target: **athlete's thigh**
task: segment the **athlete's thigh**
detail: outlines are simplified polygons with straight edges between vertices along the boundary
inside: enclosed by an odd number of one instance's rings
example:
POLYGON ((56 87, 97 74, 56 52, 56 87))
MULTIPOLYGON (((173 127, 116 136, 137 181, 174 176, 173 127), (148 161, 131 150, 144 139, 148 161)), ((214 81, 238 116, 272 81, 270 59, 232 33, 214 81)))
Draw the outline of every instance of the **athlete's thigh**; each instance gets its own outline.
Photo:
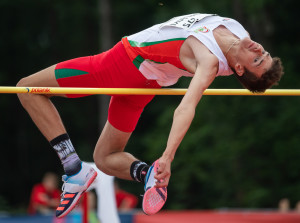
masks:
POLYGON ((104 157, 112 153, 125 151, 124 150, 124 149, 132 133, 130 132, 124 132, 119 130, 114 127, 107 121, 103 130, 100 136, 96 145, 95 152, 95 156, 98 157, 104 157))
MULTIPOLYGON (((85 57, 81 57, 61 62, 48 68, 27 77, 21 80, 22 86, 52 87, 78 87, 95 88, 100 87, 98 82, 95 78, 95 71, 93 67, 91 62, 94 56, 87 56, 85 57)), ((71 98, 75 98, 80 97, 87 96, 87 94, 67 94, 65 95, 56 95, 59 96, 63 96, 71 98)))
MULTIPOLYGON (((55 77, 55 69, 56 65, 54 65, 47 68, 28 76, 21 79, 17 85, 18 86, 37 87, 59 87, 59 85, 55 77)), ((53 96, 51 95, 47 95, 48 97, 53 96)), ((58 95, 61 96, 66 96, 64 95, 58 95)))
POLYGON ((132 132, 134 131, 142 113, 146 105, 153 99, 154 95, 114 95, 111 99, 108 112, 108 120, 111 125, 120 130, 124 132, 132 132))

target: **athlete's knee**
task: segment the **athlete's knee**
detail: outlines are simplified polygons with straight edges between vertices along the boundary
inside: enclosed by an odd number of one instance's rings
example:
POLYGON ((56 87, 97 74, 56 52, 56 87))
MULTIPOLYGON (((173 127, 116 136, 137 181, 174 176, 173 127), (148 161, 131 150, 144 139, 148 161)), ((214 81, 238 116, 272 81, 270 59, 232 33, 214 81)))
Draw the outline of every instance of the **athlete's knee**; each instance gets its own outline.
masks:
POLYGON ((107 174, 108 174, 109 170, 108 172, 108 166, 106 165, 105 158, 97 157, 94 156, 94 162, 97 168, 101 171, 107 174))
POLYGON ((107 157, 108 159, 109 154, 105 154, 100 152, 100 151, 96 149, 94 152, 93 156, 94 162, 97 168, 103 172, 107 174, 109 174, 109 170, 110 170, 108 161, 107 157))
MULTIPOLYGON (((30 102, 37 96, 41 96, 49 98, 53 96, 54 95, 46 94, 40 94, 22 93, 18 93, 17 95, 22 105, 24 106, 28 103, 32 103, 30 102)), ((19 87, 33 87, 31 86, 37 87, 34 81, 33 82, 31 76, 27 76, 27 77, 22 78, 17 82, 16 86, 19 87)))
POLYGON ((102 163, 101 156, 97 150, 96 148, 93 154, 93 158, 94 162, 98 169, 102 171, 102 163))
POLYGON ((25 87, 27 83, 27 78, 25 77, 23 78, 22 78, 17 82, 16 86, 19 87, 25 87))
MULTIPOLYGON (((20 79, 16 85, 18 87, 25 87, 28 83, 26 76, 25 78, 20 79)), ((21 103, 24 104, 26 100, 28 97, 28 95, 27 94, 19 93, 17 95, 21 103)))

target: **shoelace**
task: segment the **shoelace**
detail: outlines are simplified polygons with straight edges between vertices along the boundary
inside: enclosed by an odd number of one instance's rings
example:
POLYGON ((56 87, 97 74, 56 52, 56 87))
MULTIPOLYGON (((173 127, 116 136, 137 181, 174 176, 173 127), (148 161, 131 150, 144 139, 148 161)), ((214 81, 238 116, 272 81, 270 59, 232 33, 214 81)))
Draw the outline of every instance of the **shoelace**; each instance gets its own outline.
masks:
POLYGON ((67 184, 67 179, 66 175, 63 175, 62 178, 63 184, 61 190, 62 188, 62 192, 60 196, 61 196, 61 200, 59 201, 62 201, 66 192, 64 191, 65 185, 66 182, 67 184))

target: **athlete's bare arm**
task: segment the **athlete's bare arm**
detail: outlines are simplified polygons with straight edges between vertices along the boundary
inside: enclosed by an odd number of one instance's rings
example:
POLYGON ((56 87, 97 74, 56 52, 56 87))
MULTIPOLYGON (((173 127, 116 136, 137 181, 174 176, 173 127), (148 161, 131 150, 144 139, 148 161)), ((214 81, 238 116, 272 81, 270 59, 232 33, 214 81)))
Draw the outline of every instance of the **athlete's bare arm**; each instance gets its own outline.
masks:
POLYGON ((187 43, 191 50, 194 56, 189 57, 188 49, 186 54, 189 58, 182 58, 183 65, 190 66, 186 69, 193 70, 195 74, 190 84, 187 92, 183 98, 181 102, 177 108, 174 113, 173 122, 167 143, 167 146, 162 156, 159 160, 159 168, 158 173, 155 177, 158 181, 156 185, 158 187, 166 187, 168 184, 171 172, 171 163, 174 159, 175 153, 178 147, 185 135, 190 126, 195 114, 195 109, 201 98, 204 92, 212 82, 214 79, 218 70, 218 59, 202 44, 194 38, 190 38, 187 43))

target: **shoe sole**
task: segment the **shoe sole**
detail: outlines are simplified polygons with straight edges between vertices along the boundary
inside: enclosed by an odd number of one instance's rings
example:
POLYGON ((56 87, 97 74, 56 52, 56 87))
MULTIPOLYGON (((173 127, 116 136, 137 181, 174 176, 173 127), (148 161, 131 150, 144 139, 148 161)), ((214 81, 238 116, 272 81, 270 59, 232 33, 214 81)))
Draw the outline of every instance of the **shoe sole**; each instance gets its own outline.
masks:
POLYGON ((164 188, 158 188, 152 187, 145 192, 143 199, 143 212, 148 215, 152 215, 155 214, 161 210, 161 209, 164 205, 167 199, 167 188, 163 187, 164 188))
MULTIPOLYGON (((146 191, 143 197, 143 201, 142 208, 144 213, 148 215, 152 215, 157 213, 157 212, 161 210, 161 209, 164 205, 167 199, 167 189, 166 187, 160 188, 152 187, 146 191)), ((158 168, 158 163, 157 161, 149 168, 153 168, 154 173, 156 173, 158 168)), ((150 175, 147 177, 150 177, 151 173, 150 175)))
POLYGON ((67 210, 64 212, 59 216, 56 217, 58 218, 62 218, 66 216, 66 215, 70 213, 77 204, 79 201, 81 197, 93 182, 97 176, 97 173, 94 169, 93 171, 93 175, 87 183, 86 185, 86 189, 79 194, 74 200, 67 210))

